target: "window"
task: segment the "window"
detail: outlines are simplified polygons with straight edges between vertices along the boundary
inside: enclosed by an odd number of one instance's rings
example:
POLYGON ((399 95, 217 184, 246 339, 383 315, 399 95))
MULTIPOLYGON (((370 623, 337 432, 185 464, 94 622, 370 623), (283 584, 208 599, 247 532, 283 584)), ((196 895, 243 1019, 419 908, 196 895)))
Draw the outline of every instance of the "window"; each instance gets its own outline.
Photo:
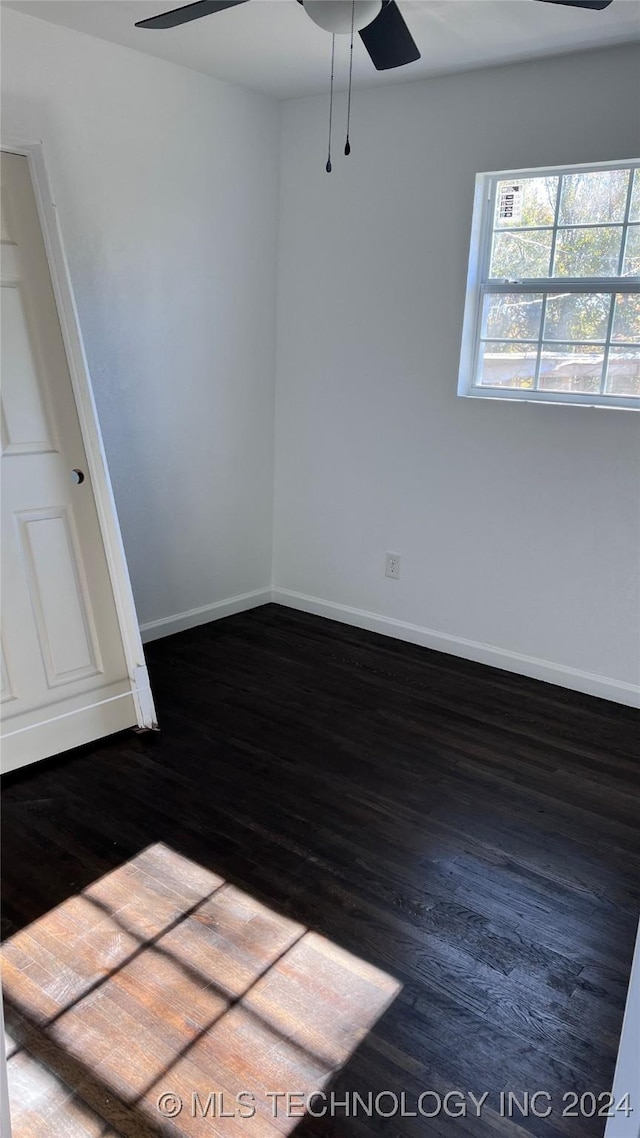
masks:
POLYGON ((477 182, 458 394, 468 396, 640 408, 640 161, 479 175, 477 182))

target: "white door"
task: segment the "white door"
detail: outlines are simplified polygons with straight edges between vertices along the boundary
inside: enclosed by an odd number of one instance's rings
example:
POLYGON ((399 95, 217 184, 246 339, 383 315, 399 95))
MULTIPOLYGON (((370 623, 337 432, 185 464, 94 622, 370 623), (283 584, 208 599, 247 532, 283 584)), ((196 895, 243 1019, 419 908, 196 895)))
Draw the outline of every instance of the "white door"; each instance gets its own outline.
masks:
POLYGON ((1 549, 2 621, 2 756, 4 769, 12 769, 135 724, 137 716, 70 376, 27 159, 19 154, 1 154, 1 275, 2 545, 1 549))

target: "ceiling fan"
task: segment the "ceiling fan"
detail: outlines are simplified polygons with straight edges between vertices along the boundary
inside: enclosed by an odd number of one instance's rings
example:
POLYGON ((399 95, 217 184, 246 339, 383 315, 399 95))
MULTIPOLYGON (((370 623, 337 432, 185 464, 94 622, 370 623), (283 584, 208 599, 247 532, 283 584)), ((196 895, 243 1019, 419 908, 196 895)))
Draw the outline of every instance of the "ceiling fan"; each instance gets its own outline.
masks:
MULTIPOLYGON (((403 66, 420 58, 420 53, 395 0, 302 0, 298 0, 312 20, 326 30, 336 34, 357 31, 376 69, 384 70, 403 66)), ((196 0, 198 1, 135 23, 137 27, 152 29, 168 29, 241 4, 247 0, 196 0)), ((541 0, 544 2, 597 10, 605 9, 613 0, 541 0)))

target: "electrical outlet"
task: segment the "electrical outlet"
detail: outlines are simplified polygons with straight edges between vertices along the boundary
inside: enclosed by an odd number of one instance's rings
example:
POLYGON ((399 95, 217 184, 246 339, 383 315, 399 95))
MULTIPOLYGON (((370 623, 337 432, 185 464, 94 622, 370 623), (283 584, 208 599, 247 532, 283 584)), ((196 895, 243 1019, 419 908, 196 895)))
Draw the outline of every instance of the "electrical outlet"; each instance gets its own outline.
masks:
POLYGON ((398 579, 400 575, 400 568, 401 560, 399 555, 390 553, 386 553, 385 570, 385 575, 390 578, 394 579, 398 579))

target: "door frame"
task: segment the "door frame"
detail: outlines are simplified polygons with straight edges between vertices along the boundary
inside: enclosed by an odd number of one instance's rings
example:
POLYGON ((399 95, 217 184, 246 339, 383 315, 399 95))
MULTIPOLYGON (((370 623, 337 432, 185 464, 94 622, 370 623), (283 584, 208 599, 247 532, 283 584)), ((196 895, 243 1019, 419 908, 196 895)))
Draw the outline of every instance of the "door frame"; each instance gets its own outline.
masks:
POLYGON ((631 970, 625 1010, 616 1065, 612 1092, 614 1100, 610 1107, 613 1112, 606 1123, 605 1138, 640 1138, 640 924, 639 924, 631 970), (628 1095, 630 1113, 625 1113, 624 1108, 617 1112, 615 1108, 623 1099, 628 1095))
POLYGON ((55 200, 47 170, 42 140, 24 140, 2 134, 0 138, 0 151, 26 156, 33 187, 72 386, 109 572, 138 725, 142 728, 156 729, 157 721, 126 559, 87 360, 55 200))

